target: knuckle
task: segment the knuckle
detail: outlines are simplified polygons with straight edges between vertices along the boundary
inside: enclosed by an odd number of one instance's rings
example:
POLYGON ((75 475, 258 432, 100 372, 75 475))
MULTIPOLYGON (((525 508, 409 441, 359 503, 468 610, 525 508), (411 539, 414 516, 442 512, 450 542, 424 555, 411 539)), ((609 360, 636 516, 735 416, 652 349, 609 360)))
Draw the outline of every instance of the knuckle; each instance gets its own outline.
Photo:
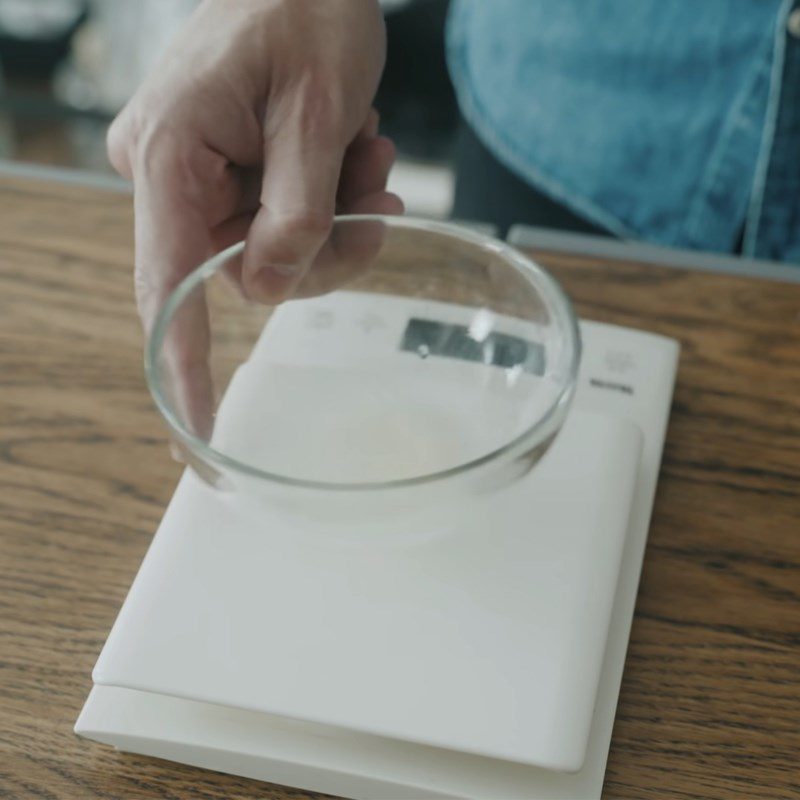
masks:
POLYGON ((163 174, 170 174, 181 167, 181 150, 174 145, 174 134, 167 125, 155 121, 140 130, 136 147, 136 158, 138 166, 145 171, 163 174))
POLYGON ((136 139, 136 132, 131 124, 129 115, 124 110, 111 123, 106 134, 106 150, 109 161, 116 171, 127 178, 131 176, 131 152, 135 149, 136 139))
POLYGON ((153 283, 145 274, 143 270, 137 268, 134 272, 134 289, 137 308, 146 333, 149 335, 155 318, 155 312, 158 306, 158 294, 153 283))
POLYGON ((141 311, 148 307, 148 310, 154 302, 158 302, 159 297, 163 292, 157 285, 148 271, 138 265, 134 272, 134 287, 136 299, 141 311))
POLYGON ((151 269, 146 269, 142 266, 137 266, 134 272, 134 290, 138 310, 147 328, 155 322, 156 316, 169 295, 176 289, 181 280, 181 276, 169 273, 161 274, 151 269))
POLYGON ((306 69, 300 80, 301 84, 298 91, 300 120, 303 129, 325 139, 338 137, 343 127, 344 119, 344 102, 331 78, 331 70, 321 65, 315 65, 306 69))
POLYGON ((397 148, 393 141, 387 137, 382 136, 375 139, 375 144, 381 156, 387 161, 389 165, 392 165, 396 159, 397 155, 397 148))
POLYGON ((205 187, 219 181, 224 171, 224 159, 216 158, 213 153, 199 143, 191 132, 178 130, 167 124, 156 123, 141 131, 136 148, 135 165, 136 173, 156 181, 160 184, 175 187, 187 200, 200 199, 205 187))

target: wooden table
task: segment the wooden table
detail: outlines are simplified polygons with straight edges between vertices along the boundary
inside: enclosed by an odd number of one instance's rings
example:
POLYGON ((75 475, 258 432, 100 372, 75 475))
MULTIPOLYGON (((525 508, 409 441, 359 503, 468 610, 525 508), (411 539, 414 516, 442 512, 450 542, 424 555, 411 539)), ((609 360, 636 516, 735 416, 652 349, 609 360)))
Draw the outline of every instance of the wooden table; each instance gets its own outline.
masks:
MULTIPOLYGON (((673 409, 607 773, 607 798, 798 798, 800 790, 800 285, 579 257, 539 253, 573 297, 581 316, 657 331, 681 340, 683 347, 673 409)), ((163 429, 142 380, 140 335, 131 294, 131 198, 96 189, 9 178, 0 179, 0 798, 303 798, 305 793, 114 751, 75 737, 71 728, 90 687, 91 669, 179 476, 179 466, 169 459, 163 429)))

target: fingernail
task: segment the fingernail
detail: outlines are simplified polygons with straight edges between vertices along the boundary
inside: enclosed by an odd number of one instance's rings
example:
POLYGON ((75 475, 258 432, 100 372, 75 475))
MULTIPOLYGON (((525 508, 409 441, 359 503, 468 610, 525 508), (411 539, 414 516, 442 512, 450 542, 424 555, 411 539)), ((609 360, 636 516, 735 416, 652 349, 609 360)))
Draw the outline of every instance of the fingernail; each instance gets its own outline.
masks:
POLYGON ((181 448, 178 444, 173 441, 169 442, 169 448, 171 456, 175 461, 181 464, 186 464, 186 461, 183 452, 181 448))

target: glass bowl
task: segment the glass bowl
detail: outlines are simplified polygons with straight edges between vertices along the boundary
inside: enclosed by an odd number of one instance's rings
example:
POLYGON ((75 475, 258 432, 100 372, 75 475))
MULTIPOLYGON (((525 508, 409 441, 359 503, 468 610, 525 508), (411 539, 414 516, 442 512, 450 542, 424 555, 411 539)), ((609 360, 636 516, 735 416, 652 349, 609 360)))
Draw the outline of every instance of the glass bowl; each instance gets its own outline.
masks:
POLYGON ((349 517, 361 509, 416 508, 429 501, 494 489, 524 474, 544 454, 563 423, 574 390, 580 355, 580 335, 569 301, 554 279, 534 262, 510 246, 467 228, 405 217, 337 216, 329 237, 292 299, 273 307, 246 299, 237 283, 244 243, 236 244, 202 264, 175 289, 160 310, 146 348, 145 367, 150 390, 186 460, 205 481, 242 499, 349 517))

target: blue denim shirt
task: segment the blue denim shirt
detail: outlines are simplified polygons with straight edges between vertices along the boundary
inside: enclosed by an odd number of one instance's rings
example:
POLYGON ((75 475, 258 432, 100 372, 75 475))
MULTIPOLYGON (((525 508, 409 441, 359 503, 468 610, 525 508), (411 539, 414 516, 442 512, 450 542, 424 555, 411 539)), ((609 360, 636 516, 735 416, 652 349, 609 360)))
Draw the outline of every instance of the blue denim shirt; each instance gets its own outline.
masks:
POLYGON ((743 253, 761 258, 800 262, 800 39, 786 28, 790 13, 800 6, 800 0, 453 0, 448 25, 448 61, 463 114, 490 150, 513 171, 581 215, 620 236, 642 238, 670 245, 722 251, 734 250, 743 232, 743 253))

